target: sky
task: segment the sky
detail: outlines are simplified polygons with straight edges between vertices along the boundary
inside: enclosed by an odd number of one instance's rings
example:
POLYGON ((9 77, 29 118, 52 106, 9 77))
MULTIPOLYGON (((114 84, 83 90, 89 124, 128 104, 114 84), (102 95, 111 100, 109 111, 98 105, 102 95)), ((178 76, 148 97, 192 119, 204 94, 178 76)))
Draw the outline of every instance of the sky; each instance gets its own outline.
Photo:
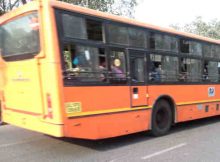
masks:
POLYGON ((141 1, 137 7, 136 6, 136 10, 135 19, 136 19, 142 22, 148 23, 165 27, 169 27, 170 24, 184 24, 189 23, 194 20, 197 16, 202 16, 202 17, 205 21, 209 21, 213 19, 217 19, 220 20, 220 0, 139 0, 141 1))

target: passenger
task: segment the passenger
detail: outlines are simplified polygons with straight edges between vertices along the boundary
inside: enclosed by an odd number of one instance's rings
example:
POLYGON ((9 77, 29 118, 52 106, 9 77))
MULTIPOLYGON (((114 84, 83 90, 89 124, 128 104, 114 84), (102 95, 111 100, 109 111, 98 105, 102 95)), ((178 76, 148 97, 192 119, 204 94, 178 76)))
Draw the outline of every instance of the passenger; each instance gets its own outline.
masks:
POLYGON ((79 61, 78 57, 75 57, 72 62, 73 64, 73 71, 78 72, 80 71, 79 62, 79 61))
POLYGON ((106 71, 107 73, 106 68, 106 64, 105 60, 103 60, 100 62, 99 69, 101 73, 100 76, 101 81, 105 81, 106 79, 106 71))
POLYGON ((119 59, 115 59, 112 66, 111 67, 112 72, 114 77, 116 78, 125 79, 126 77, 122 70, 121 71, 120 65, 121 63, 119 59))
POLYGON ((204 68, 203 77, 204 80, 208 80, 208 72, 206 68, 204 68))
POLYGON ((182 72, 181 71, 179 80, 182 81, 187 81, 187 79, 188 73, 186 72, 182 72))
POLYGON ((155 70, 155 81, 161 81, 161 80, 163 76, 161 75, 163 75, 163 71, 161 67, 161 64, 159 64, 157 68, 155 70))

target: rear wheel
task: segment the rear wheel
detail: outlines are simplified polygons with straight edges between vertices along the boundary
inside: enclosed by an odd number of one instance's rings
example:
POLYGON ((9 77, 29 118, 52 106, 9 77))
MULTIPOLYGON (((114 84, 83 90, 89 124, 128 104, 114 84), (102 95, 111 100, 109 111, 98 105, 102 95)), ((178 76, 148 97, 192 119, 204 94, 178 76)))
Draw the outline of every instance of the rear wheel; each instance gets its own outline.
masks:
POLYGON ((152 116, 152 127, 151 131, 152 135, 157 136, 161 136, 167 134, 171 126, 172 122, 172 113, 170 105, 167 101, 163 99, 163 100, 158 101, 153 109, 152 116))

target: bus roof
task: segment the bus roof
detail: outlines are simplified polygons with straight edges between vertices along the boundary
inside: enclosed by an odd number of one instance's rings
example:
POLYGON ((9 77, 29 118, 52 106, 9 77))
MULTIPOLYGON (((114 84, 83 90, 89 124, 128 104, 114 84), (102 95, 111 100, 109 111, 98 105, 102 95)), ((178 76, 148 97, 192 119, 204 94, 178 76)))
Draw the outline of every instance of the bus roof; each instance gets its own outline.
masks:
POLYGON ((52 0, 51 3, 52 6, 58 8, 75 12, 91 16, 93 16, 105 19, 114 21, 128 24, 146 28, 168 33, 181 36, 208 42, 213 43, 220 44, 220 40, 212 39, 207 37, 201 36, 195 34, 184 32, 179 31, 172 29, 167 28, 145 23, 137 21, 133 19, 127 18, 120 16, 114 15, 107 13, 102 12, 91 9, 86 8, 74 5, 63 2, 57 1, 52 0))

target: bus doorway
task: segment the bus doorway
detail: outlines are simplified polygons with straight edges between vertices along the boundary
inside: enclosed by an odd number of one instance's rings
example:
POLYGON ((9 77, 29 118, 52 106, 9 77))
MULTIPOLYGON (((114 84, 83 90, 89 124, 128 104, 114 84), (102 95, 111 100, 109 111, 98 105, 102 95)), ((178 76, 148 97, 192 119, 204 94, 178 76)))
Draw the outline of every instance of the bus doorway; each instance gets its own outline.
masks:
POLYGON ((131 94, 131 106, 133 107, 144 106, 148 104, 147 101, 147 87, 145 83, 146 83, 146 69, 147 71, 146 63, 147 59, 146 58, 146 54, 144 51, 128 50, 129 54, 129 59, 130 65, 129 63, 130 72, 130 76, 131 94))

